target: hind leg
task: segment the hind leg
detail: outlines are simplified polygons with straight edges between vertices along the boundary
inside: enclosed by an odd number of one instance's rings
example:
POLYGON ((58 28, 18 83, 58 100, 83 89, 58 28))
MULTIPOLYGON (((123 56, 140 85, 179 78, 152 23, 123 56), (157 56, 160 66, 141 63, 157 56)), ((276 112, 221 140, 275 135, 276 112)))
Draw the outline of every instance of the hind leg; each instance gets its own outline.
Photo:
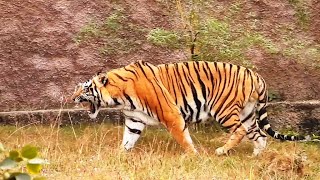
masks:
POLYGON ((230 130, 231 133, 232 131, 232 135, 231 136, 225 145, 216 149, 215 153, 218 155, 220 155, 227 154, 229 150, 238 145, 246 134, 246 131, 244 127, 241 123, 239 123, 235 125, 230 130))
POLYGON ((253 141, 254 145, 253 157, 254 156, 258 156, 265 148, 267 143, 266 139, 267 141, 267 137, 265 136, 260 136, 260 137, 253 141))
POLYGON ((241 121, 246 130, 248 139, 252 140, 254 147, 253 155, 256 156, 258 155, 265 149, 266 145, 266 136, 265 134, 259 127, 256 120, 256 104, 253 100, 253 102, 248 102, 243 110, 241 111, 240 116, 241 121))
POLYGON ((253 124, 247 133, 247 135, 248 139, 252 140, 252 141, 254 145, 253 156, 258 156, 265 148, 267 143, 266 143, 267 138, 265 133, 258 127, 256 123, 254 124, 253 124))
POLYGON ((185 122, 182 118, 178 118, 177 120, 173 122, 171 121, 165 123, 165 125, 168 130, 178 143, 184 148, 187 153, 197 154, 198 153, 194 146, 191 138, 187 127, 184 126, 186 126, 185 122))
POLYGON ((217 148, 215 152, 218 156, 219 155, 227 154, 229 150, 238 145, 246 134, 246 130, 242 124, 240 120, 240 116, 238 112, 222 120, 219 120, 218 122, 223 125, 221 126, 228 127, 230 130, 231 136, 224 146, 217 148))

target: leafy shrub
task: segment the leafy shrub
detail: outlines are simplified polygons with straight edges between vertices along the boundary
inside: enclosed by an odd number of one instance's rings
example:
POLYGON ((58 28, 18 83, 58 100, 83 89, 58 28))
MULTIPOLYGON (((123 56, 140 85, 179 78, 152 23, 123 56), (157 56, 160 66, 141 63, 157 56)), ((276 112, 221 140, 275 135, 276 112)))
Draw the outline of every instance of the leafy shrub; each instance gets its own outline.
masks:
POLYGON ((8 180, 18 179, 21 180, 42 180, 46 178, 40 176, 36 176, 41 173, 42 165, 49 163, 47 161, 38 157, 39 153, 39 149, 36 147, 29 145, 27 145, 21 148, 21 150, 5 150, 4 146, 0 143, 0 154, 2 154, 4 158, 0 164, 0 175, 1 173, 3 179, 8 180), (26 172, 23 172, 24 169, 26 169, 26 172))
POLYGON ((192 44, 196 49, 197 60, 218 61, 238 62, 241 64, 245 64, 249 66, 250 62, 246 60, 245 54, 248 49, 253 46, 259 46, 263 48, 270 53, 275 53, 279 52, 276 46, 268 39, 262 35, 258 33, 253 33, 247 30, 243 29, 234 29, 225 21, 215 19, 211 18, 197 25, 197 30, 196 37, 191 37, 190 32, 185 32, 178 29, 176 31, 172 31, 164 30, 159 28, 151 30, 147 36, 147 40, 158 46, 172 48, 179 48, 184 49, 190 47, 192 57, 194 50, 191 50, 192 44))

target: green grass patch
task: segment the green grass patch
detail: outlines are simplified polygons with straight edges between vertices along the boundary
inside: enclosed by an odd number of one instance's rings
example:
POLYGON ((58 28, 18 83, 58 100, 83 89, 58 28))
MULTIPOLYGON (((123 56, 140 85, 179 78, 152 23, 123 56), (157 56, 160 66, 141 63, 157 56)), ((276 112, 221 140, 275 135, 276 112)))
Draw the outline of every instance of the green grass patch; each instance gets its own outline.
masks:
POLYGON ((147 40, 156 45, 164 47, 178 48, 180 46, 180 42, 178 41, 182 38, 175 32, 169 31, 159 28, 157 28, 150 31, 147 36, 147 40))
POLYGON ((101 55, 119 55, 128 54, 136 50, 142 44, 143 40, 141 34, 144 30, 144 29, 132 23, 131 22, 126 15, 122 11, 124 10, 117 10, 109 16, 102 20, 95 20, 87 24, 81 28, 79 32, 75 35, 74 40, 78 45, 84 46, 89 45, 93 43, 98 45, 98 50, 101 55))
POLYGON ((295 11, 295 16, 297 19, 298 25, 304 29, 307 29, 310 23, 310 15, 309 8, 306 1, 304 0, 288 0, 289 4, 291 4, 293 7, 295 11))

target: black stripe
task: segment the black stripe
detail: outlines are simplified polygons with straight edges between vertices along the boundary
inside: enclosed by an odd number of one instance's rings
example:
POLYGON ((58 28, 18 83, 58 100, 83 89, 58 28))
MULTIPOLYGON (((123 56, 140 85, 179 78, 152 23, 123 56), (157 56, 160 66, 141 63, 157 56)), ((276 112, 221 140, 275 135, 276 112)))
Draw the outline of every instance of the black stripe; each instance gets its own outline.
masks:
MULTIPOLYGON (((187 95, 188 97, 185 85, 183 82, 182 78, 180 77, 181 78, 179 82, 180 82, 182 83, 178 83, 178 81, 176 78, 176 82, 178 85, 179 90, 182 95, 181 97, 182 97, 183 102, 184 112, 189 112, 189 109, 191 114, 190 115, 192 118, 193 114, 193 110, 188 103, 188 101, 186 99, 187 95)), ((186 80, 186 74, 182 64, 182 67, 181 65, 182 70, 184 79, 188 84, 189 86, 190 84, 188 80, 187 78, 186 80)), ((185 119, 187 118, 185 114, 184 120, 185 119)), ((188 71, 187 73, 189 73, 188 71)))
POLYGON ((261 129, 265 128, 263 127, 269 124, 268 120, 267 119, 266 117, 265 119, 264 119, 260 121, 259 122, 258 124, 260 129, 261 129))
POLYGON ((264 114, 267 112, 265 107, 264 107, 263 108, 262 107, 258 113, 259 115, 259 118, 264 114))
MULTIPOLYGON (((197 76, 198 82, 200 83, 202 94, 204 99, 206 99, 207 95, 206 94, 206 89, 204 84, 200 77, 200 76, 199 72, 200 74, 199 68, 196 70, 199 70, 195 72, 197 76)), ((199 66, 198 62, 197 65, 199 66)))
POLYGON ((124 93, 125 98, 128 100, 131 106, 131 110, 135 110, 136 108, 132 100, 128 94, 124 93))
MULTIPOLYGON (((187 69, 187 73, 184 71, 183 70, 185 78, 185 79, 188 84, 189 87, 191 87, 191 91, 193 96, 194 101, 196 104, 197 109, 198 111, 197 110, 196 120, 198 119, 200 114, 199 114, 200 112, 201 102, 198 100, 196 90, 193 84, 195 83, 191 81, 193 81, 191 76, 186 76, 188 75, 186 74, 190 75, 190 70, 189 63, 184 63, 184 64, 187 69)), ((185 97, 183 97, 186 102, 187 102, 187 106, 190 112, 190 116, 188 117, 193 117, 194 111, 193 107, 192 109, 191 107, 187 101, 186 101, 185 97)), ((182 82, 183 86, 185 85, 182 82)), ((184 86, 183 89, 186 89, 184 86)))
POLYGON ((257 128, 257 126, 255 122, 253 123, 252 123, 248 129, 248 131, 252 131, 257 128))
POLYGON ((209 63, 205 62, 202 64, 202 68, 205 73, 207 79, 209 79, 209 73, 211 72, 208 72, 208 64, 209 63))
POLYGON ((112 86, 119 89, 119 91, 123 91, 116 85, 114 85, 109 83, 108 85, 112 86))
MULTIPOLYGON (((216 116, 220 113, 220 109, 221 110, 224 103, 225 99, 221 99, 222 96, 225 92, 227 76, 226 71, 225 74, 224 72, 225 76, 222 80, 220 76, 220 78, 221 81, 223 81, 223 85, 221 90, 218 96, 215 96, 218 98, 215 98, 215 102, 214 100, 213 104, 217 104, 220 100, 220 103, 216 111, 216 116)), ((223 69, 225 72, 225 65, 223 62, 223 69)), ((219 72, 219 76, 220 75, 220 71, 217 72, 219 72)), ((230 95, 230 92, 229 93, 230 95)))
POLYGON ((177 69, 177 73, 174 68, 172 68, 174 75, 175 76, 171 77, 172 81, 172 83, 175 99, 175 103, 178 104, 178 99, 176 89, 181 92, 180 86, 179 84, 181 83, 179 83, 181 80, 181 77, 179 72, 177 69), (175 88, 175 84, 176 85, 177 88, 175 88), (176 78, 179 77, 180 79, 176 78), (175 79, 175 83, 174 82, 175 79))
POLYGON ((190 81, 187 75, 188 74, 190 74, 190 72, 187 66, 182 66, 182 69, 184 78, 186 81, 188 85, 189 87, 190 85, 190 81), (188 69, 183 68, 185 67, 188 69))
POLYGON ((114 73, 117 77, 123 81, 127 82, 125 81, 128 81, 119 75, 115 73, 114 73))
POLYGON ((125 70, 130 72, 134 75, 135 75, 136 78, 138 78, 138 77, 135 71, 128 69, 125 67, 124 68, 125 70))
MULTIPOLYGON (((159 84, 158 80, 155 80, 156 84, 160 90, 163 96, 166 101, 166 102, 168 105, 171 104, 173 104, 169 102, 168 99, 167 95, 165 94, 169 94, 164 92, 165 89, 164 89, 160 87, 160 82, 159 84)), ((175 103, 174 105, 176 105, 175 103)), ((170 94, 169 95, 170 97, 170 94)))
POLYGON ((231 133, 234 133, 237 129, 241 127, 242 125, 240 122, 233 130, 231 133))
POLYGON ((229 126, 222 126, 228 129, 232 128, 233 126, 237 124, 238 123, 235 123, 229 126))
POLYGON ((244 73, 242 81, 242 90, 243 88, 242 93, 243 97, 245 97, 245 88, 246 88, 245 84, 247 77, 246 78, 247 74, 246 72, 248 71, 244 71, 244 73))
POLYGON ((117 105, 121 105, 117 99, 118 98, 112 98, 116 106, 117 105))
POLYGON ((149 67, 149 68, 153 74, 154 76, 155 78, 156 76, 156 75, 154 71, 150 65, 149 63, 145 63, 146 66, 149 67))
MULTIPOLYGON (((187 95, 187 92, 185 86, 183 82, 183 79, 187 82, 188 86, 190 85, 189 81, 187 80, 187 76, 186 75, 184 66, 181 66, 183 74, 183 78, 182 80, 182 77, 180 81, 183 88, 181 88, 182 91, 184 95, 187 95)), ((189 73, 188 71, 187 73, 189 73)))
POLYGON ((190 85, 192 92, 194 101, 196 105, 197 112, 196 116, 196 120, 198 120, 200 115, 200 112, 202 104, 199 100, 197 94, 197 92, 193 84, 191 84, 191 87, 190 85))
MULTIPOLYGON (((230 85, 231 78, 232 74, 232 66, 233 65, 229 64, 229 75, 228 79, 229 77, 228 81, 228 85, 230 85)), ((226 66, 226 68, 227 68, 227 67, 226 66)), ((226 70, 227 72, 227 69, 226 70)), ((233 82, 232 81, 232 83, 233 83, 233 82)))
MULTIPOLYGON (((159 97, 160 96, 156 96, 160 109, 162 116, 162 118, 164 118, 164 114, 163 109, 160 102, 159 97)), ((154 84, 150 82, 153 88, 153 90, 156 94, 157 93, 155 88, 154 84)), ((159 120, 160 120, 158 110, 158 108, 156 108, 156 113, 159 120)))
MULTIPOLYGON (((218 117, 218 122, 223 125, 225 123, 229 120, 231 120, 229 119, 233 116, 238 116, 238 113, 236 113, 232 111, 231 112, 233 113, 230 113, 223 117, 218 117)), ((237 120, 237 121, 241 121, 239 120, 241 119, 237 120)))
MULTIPOLYGON (((213 109, 213 106, 216 105, 216 101, 220 98, 221 94, 219 92, 219 88, 221 85, 222 80, 221 75, 220 69, 217 68, 217 64, 215 61, 214 64, 216 71, 218 74, 218 78, 214 80, 216 80, 215 85, 216 83, 217 90, 216 94, 213 95, 214 97, 212 102, 210 106, 210 109, 213 109)), ((216 117, 218 113, 217 111, 214 116, 215 119, 217 119, 216 117)), ((223 89, 222 92, 224 89, 223 87, 223 89)))
MULTIPOLYGON (((175 103, 178 104, 177 99, 178 101, 177 94, 175 86, 176 84, 179 89, 179 86, 177 83, 177 79, 175 84, 173 79, 172 77, 172 83, 171 81, 172 86, 175 99, 175 103)), ((169 86, 170 88, 170 85, 169 86)))
POLYGON ((258 133, 256 134, 260 135, 256 137, 253 141, 257 141, 259 138, 266 137, 265 135, 258 133))
POLYGON ((94 101, 99 103, 97 105, 99 109, 100 106, 101 108, 101 101, 99 97, 100 96, 99 91, 97 88, 97 85, 96 87, 95 85, 94 90, 96 93, 97 95, 98 93, 98 96, 94 96, 94 101))
POLYGON ((135 129, 133 129, 129 127, 126 125, 126 126, 129 130, 131 132, 135 134, 141 135, 139 134, 141 134, 141 130, 135 129))
MULTIPOLYGON (((208 68, 210 72, 209 76, 210 74, 211 88, 212 96, 214 96, 214 89, 215 83, 214 82, 215 80, 213 76, 213 73, 216 73, 214 72, 212 72, 210 67, 208 66, 208 68)), ((209 107, 211 100, 213 100, 213 98, 210 98, 210 100, 206 102, 209 102, 207 103, 209 107)), ((211 93, 209 91, 209 97, 211 93)), ((205 64, 208 65, 207 63, 205 64)))
POLYGON ((147 78, 147 76, 143 68, 140 63, 137 63, 137 64, 146 78, 147 78))
MULTIPOLYGON (((150 110, 150 106, 146 100, 145 102, 148 116, 153 117, 154 117, 152 111, 150 110)), ((158 120, 159 120, 159 119, 158 118, 158 120)))
POLYGON ((255 113, 253 110, 249 115, 242 120, 241 123, 243 123, 252 118, 252 117, 255 113))
POLYGON ((191 84, 195 84, 195 82, 193 78, 190 73, 191 73, 190 66, 189 68, 190 64, 191 63, 187 63, 187 67, 189 74, 188 78, 191 84))
POLYGON ((180 107, 180 111, 182 115, 184 120, 186 120, 186 115, 181 105, 180 107))
MULTIPOLYGON (((227 105, 225 105, 226 101, 226 99, 224 99, 222 103, 221 102, 216 110, 216 114, 220 114, 219 113, 222 109, 222 112, 225 112, 227 107, 228 109, 234 102, 237 98, 238 97, 234 96, 233 97, 227 105), (226 108, 221 108, 224 106, 226 108)), ((230 96, 232 88, 231 90, 230 88, 230 91, 228 93, 226 97, 228 98, 230 96)))
POLYGON ((131 118, 128 118, 133 122, 137 123, 141 123, 145 125, 147 124, 142 121, 131 118))
POLYGON ((259 137, 259 133, 257 132, 258 130, 255 130, 256 133, 255 132, 252 138, 250 138, 250 140, 254 140, 255 141, 257 137, 259 137), (257 135, 258 135, 258 136, 257 135), (256 136, 257 136, 257 137, 256 136), (255 139, 255 140, 254 139, 255 139))
MULTIPOLYGON (((161 67, 157 67, 159 72, 160 81, 164 83, 165 82, 164 75, 166 73, 164 73, 162 68, 161 67)), ((170 87, 169 86, 169 88, 170 88, 170 87)))
POLYGON ((139 107, 142 107, 142 111, 146 110, 145 109, 145 107, 143 103, 141 98, 137 98, 141 106, 139 107))
POLYGON ((167 81, 169 82, 168 85, 170 90, 171 90, 171 86, 169 85, 172 85, 173 91, 174 89, 174 85, 173 80, 168 68, 168 66, 166 63, 165 68, 166 68, 165 71, 166 69, 165 73, 167 77, 167 81), (171 84, 170 83, 171 81, 171 84))

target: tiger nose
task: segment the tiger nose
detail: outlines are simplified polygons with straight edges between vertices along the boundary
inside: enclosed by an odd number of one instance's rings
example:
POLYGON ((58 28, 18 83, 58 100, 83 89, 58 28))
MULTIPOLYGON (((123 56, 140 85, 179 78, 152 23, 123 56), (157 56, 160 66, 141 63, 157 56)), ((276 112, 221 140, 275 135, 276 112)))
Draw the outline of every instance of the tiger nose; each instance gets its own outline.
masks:
POLYGON ((69 98, 65 98, 65 102, 68 103, 74 102, 75 98, 67 97, 69 98))

